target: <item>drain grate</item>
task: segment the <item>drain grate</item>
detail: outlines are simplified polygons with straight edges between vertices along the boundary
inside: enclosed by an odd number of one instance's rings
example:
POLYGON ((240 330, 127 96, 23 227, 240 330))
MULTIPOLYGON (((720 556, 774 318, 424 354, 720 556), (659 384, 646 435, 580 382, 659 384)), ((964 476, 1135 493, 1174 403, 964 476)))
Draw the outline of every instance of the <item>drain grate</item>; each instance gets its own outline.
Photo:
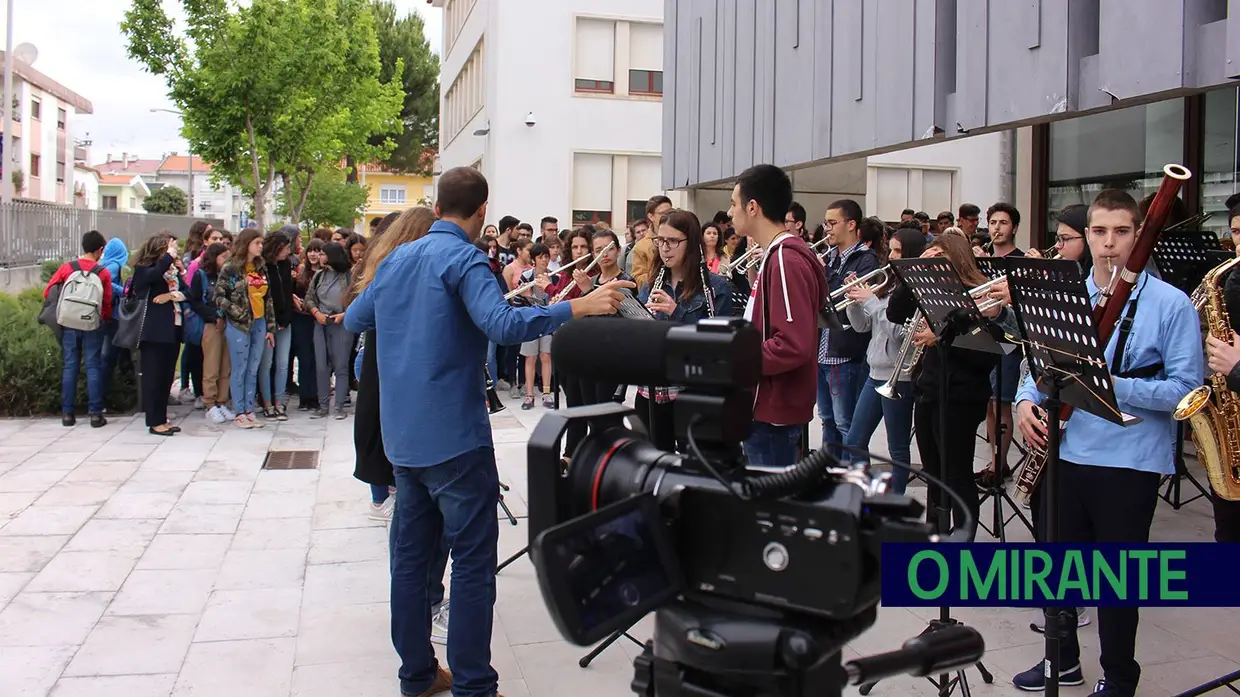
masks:
POLYGON ((312 450, 291 450, 287 451, 269 451, 261 468, 269 470, 294 470, 317 469, 319 462, 319 452, 312 450))

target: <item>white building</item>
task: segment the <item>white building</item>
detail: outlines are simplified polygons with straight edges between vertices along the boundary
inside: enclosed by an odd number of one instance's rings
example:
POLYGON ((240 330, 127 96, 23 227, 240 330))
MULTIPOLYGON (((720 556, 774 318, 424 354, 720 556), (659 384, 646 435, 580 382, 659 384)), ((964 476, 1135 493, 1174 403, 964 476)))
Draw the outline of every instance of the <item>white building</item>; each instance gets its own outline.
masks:
POLYGON ((644 210, 646 199, 661 192, 663 0, 542 0, 535 4, 495 0, 428 0, 444 10, 441 74, 440 172, 458 166, 473 166, 484 172, 490 185, 489 223, 511 214, 537 227, 540 217, 555 216, 563 229, 571 224, 605 220, 618 230, 644 210))
POLYGON ((172 186, 180 189, 188 194, 190 207, 188 215, 195 218, 211 218, 225 221, 225 229, 240 230, 243 226, 240 219, 242 210, 248 209, 251 203, 248 197, 243 196, 240 189, 222 181, 218 186, 212 183, 211 166, 195 154, 192 158, 171 152, 161 162, 155 173, 155 183, 159 186, 172 186))
MULTIPOLYGON (((16 107, 13 113, 12 156, 0 157, 2 176, 11 181, 12 172, 21 171, 21 185, 15 193, 15 197, 68 205, 73 204, 74 142, 71 136, 77 114, 93 114, 93 107, 87 99, 14 56, 13 65, 13 96, 16 107)), ((0 61, 4 61, 4 52, 0 50, 0 61)), ((3 118, 0 118, 0 132, 3 127, 3 118)))

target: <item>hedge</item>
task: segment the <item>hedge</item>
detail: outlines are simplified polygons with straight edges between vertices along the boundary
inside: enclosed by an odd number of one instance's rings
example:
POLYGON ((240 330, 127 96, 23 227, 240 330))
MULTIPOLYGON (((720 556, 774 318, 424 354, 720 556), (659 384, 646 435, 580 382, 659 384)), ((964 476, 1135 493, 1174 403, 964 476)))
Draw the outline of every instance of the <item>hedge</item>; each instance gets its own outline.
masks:
MULTIPOLYGON (((0 417, 15 417, 59 414, 62 370, 61 349, 51 330, 36 321, 43 302, 41 289, 35 287, 16 296, 0 293, 0 417)), ((132 374, 122 374, 118 369, 104 398, 107 409, 112 413, 131 412, 137 405, 136 381, 132 374)), ((78 380, 77 414, 86 414, 88 402, 84 364, 78 380)))

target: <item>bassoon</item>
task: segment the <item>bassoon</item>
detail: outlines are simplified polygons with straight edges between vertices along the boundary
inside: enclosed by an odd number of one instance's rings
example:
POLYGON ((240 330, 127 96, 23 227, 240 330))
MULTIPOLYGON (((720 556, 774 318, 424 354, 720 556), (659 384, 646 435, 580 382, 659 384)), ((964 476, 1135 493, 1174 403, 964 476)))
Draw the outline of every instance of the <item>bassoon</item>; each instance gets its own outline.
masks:
MULTIPOLYGON (((1104 347, 1108 345, 1131 293, 1149 261, 1159 237, 1164 229, 1183 182, 1191 177, 1189 169, 1177 164, 1167 164, 1163 169, 1164 177, 1148 208, 1125 266, 1102 291, 1099 303, 1094 307, 1093 320, 1096 326, 1100 346, 1104 347)), ((1043 470, 1047 454, 1044 448, 1035 447, 1030 449, 1030 456, 1017 479, 1015 495, 1018 500, 1028 502, 1043 470)), ((1061 431, 1074 410, 1071 405, 1062 404, 1059 413, 1061 431)))

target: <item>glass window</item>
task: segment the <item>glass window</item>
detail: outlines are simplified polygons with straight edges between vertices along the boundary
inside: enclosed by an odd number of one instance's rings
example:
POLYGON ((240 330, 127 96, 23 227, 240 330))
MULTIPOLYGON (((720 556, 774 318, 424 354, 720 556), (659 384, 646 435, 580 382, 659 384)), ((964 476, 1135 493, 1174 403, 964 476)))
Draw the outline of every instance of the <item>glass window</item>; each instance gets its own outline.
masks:
POLYGON ((1055 122, 1050 125, 1050 169, 1048 197, 1049 229, 1054 229, 1053 218, 1064 206, 1081 203, 1088 204, 1104 188, 1124 189, 1139 201, 1155 192, 1163 178, 1163 167, 1169 163, 1184 163, 1184 103, 1182 98, 1055 122))
POLYGON ((663 91, 662 71, 630 70, 630 94, 639 95, 662 95, 663 91))
POLYGON ((600 222, 605 222, 610 225, 612 216, 610 211, 590 210, 573 210, 573 228, 580 227, 587 224, 596 224, 600 222))
POLYGON ((402 186, 382 186, 380 190, 380 202, 384 204, 404 204, 406 201, 406 187, 402 186))
POLYGON ((1240 87, 1208 92, 1204 98, 1203 170, 1201 174, 1201 209, 1203 213, 1214 213, 1205 223, 1203 228, 1217 231, 1221 235, 1226 234, 1229 222, 1226 215, 1225 201, 1240 190, 1237 170, 1240 166, 1240 121, 1237 117, 1240 100, 1240 87))

